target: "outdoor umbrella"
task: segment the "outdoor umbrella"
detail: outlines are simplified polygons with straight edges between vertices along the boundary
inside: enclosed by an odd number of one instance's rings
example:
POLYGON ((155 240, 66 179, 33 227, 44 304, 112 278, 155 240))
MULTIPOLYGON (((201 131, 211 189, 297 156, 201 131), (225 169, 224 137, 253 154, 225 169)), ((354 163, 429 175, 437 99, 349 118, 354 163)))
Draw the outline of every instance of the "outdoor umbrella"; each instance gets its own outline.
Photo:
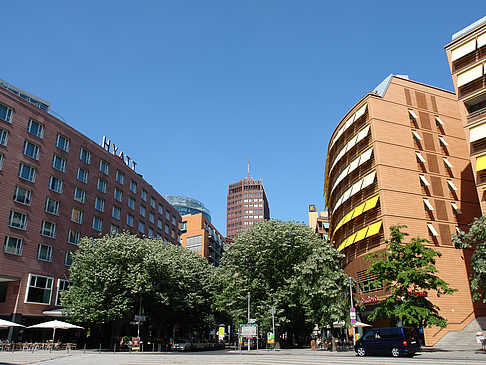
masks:
POLYGON ((371 327, 371 325, 357 321, 356 322, 354 326, 355 327, 371 327))
POLYGON ((17 323, 11 322, 6 320, 0 319, 0 328, 15 327, 24 327, 24 326, 17 323))
POLYGON ((27 327, 28 328, 52 328, 53 330, 53 336, 52 341, 54 344, 55 332, 56 334, 56 329, 83 329, 83 327, 82 327, 65 322, 60 321, 56 320, 52 320, 54 321, 49 321, 27 327))

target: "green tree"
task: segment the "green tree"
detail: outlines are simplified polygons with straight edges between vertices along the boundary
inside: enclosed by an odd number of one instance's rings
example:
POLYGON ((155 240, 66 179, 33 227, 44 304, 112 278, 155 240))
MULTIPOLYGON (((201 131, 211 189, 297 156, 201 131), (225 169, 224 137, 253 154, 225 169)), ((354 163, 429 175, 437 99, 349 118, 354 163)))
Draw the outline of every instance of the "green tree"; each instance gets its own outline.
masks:
MULTIPOLYGON (((235 324, 247 322, 247 292, 251 293, 251 317, 257 319, 262 331, 270 330, 272 326, 270 310, 273 305, 276 309, 275 320, 280 333, 286 332, 289 338, 297 341, 310 333, 315 323, 321 323, 324 315, 321 308, 316 308, 326 299, 316 300, 320 294, 326 295, 326 288, 311 285, 308 281, 314 282, 323 271, 319 270, 314 276, 306 269, 305 264, 311 265, 315 268, 320 265, 329 265, 342 273, 335 260, 339 260, 340 254, 330 247, 304 224, 274 220, 268 220, 254 225, 240 234, 237 239, 224 254, 217 276, 218 282, 215 304, 219 310, 226 310, 234 320, 235 324), (310 301, 305 296, 309 294, 313 295, 310 301), (314 291, 320 292, 314 295, 314 291), (309 259, 315 255, 314 259, 309 259), (301 286, 305 281, 305 286, 301 286)), ((338 283, 326 283, 329 296, 333 298, 332 290, 340 285, 341 275, 336 276, 338 283)), ((329 269, 326 274, 333 270, 329 269)))
POLYGON ((121 325, 132 320, 142 306, 143 314, 150 316, 152 324, 163 323, 187 323, 203 326, 210 322, 211 292, 210 283, 212 269, 202 257, 184 248, 152 239, 143 239, 128 233, 114 234, 95 239, 84 237, 73 257, 73 263, 70 269, 70 280, 72 284, 62 295, 62 302, 66 307, 66 315, 77 321, 92 323, 106 323, 110 322, 114 324, 114 335, 118 338, 121 325))
POLYGON ((384 251, 374 252, 367 256, 371 263, 368 269, 368 273, 377 275, 377 279, 372 284, 376 286, 383 286, 390 294, 373 312, 370 316, 371 321, 379 318, 388 317, 391 322, 395 324, 400 321, 405 325, 417 327, 430 327, 434 325, 442 327, 446 327, 446 321, 439 313, 439 307, 435 305, 426 297, 410 295, 412 291, 435 291, 439 297, 444 294, 451 294, 457 290, 451 289, 447 283, 436 275, 438 271, 435 266, 437 257, 441 257, 441 253, 430 248, 425 247, 423 243, 430 243, 426 239, 418 238, 413 238, 407 243, 402 242, 408 234, 400 231, 407 226, 390 226, 391 236, 384 251))
POLYGON ((456 248, 461 249, 470 248, 474 248, 474 252, 471 258, 472 273, 470 277, 470 283, 474 301, 481 301, 486 304, 486 215, 479 218, 475 218, 467 233, 460 231, 458 234, 452 235, 452 240, 456 248))

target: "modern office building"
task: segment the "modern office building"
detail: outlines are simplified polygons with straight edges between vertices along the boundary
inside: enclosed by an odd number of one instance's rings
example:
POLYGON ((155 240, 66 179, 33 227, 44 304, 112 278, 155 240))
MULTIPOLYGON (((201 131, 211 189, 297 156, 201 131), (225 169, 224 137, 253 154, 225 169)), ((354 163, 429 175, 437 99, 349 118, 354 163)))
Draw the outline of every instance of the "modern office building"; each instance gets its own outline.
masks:
MULTIPOLYGON (((410 80, 406 76, 390 75, 373 91, 364 96, 340 121, 330 138, 326 168, 325 193, 330 219, 330 239, 334 247, 345 254, 345 272, 357 280, 359 298, 366 306, 366 310, 360 313, 360 318, 365 321, 373 308, 388 294, 381 288, 373 288, 368 285, 374 278, 366 273, 369 262, 364 258, 367 253, 384 248, 385 240, 390 238, 389 227, 393 225, 406 225, 410 237, 428 238, 431 246, 443 254, 436 262, 440 277, 459 291, 454 294, 439 297, 434 293, 421 293, 440 307, 442 316, 448 320, 447 329, 424 329, 426 345, 433 345, 449 331, 461 330, 478 315, 483 315, 485 307, 472 303, 469 282, 469 262, 472 250, 455 250, 450 237, 459 228, 464 230, 473 219, 481 214, 460 113, 454 93, 410 80)), ((379 322, 374 325, 387 325, 379 322)))
POLYGON ((193 215, 201 213, 211 222, 211 214, 209 210, 205 207, 203 203, 195 199, 187 197, 182 196, 170 195, 163 195, 164 198, 178 211, 181 216, 189 215, 193 215))
POLYGON ((197 253, 207 259, 209 263, 215 266, 219 265, 222 255, 225 249, 226 243, 224 236, 220 234, 204 213, 197 213, 199 214, 188 215, 184 215, 180 226, 181 234, 181 245, 192 251, 197 253))
POLYGON ((137 164, 105 137, 101 146, 49 113, 49 103, 2 81, 0 86, 0 202, 3 207, 0 211, 0 232, 2 247, 0 254, 0 317, 28 324, 32 316, 43 316, 60 307, 59 294, 69 283, 68 269, 71 263, 71 256, 83 236, 97 237, 111 232, 126 231, 179 244, 179 224, 181 220, 179 213, 147 182, 134 169, 137 164))
POLYGON ((227 199, 227 224, 226 231, 228 239, 235 239, 239 233, 256 222, 270 219, 270 215, 269 206, 262 180, 257 180, 249 177, 243 179, 238 182, 229 185, 227 199))
POLYGON ((445 47, 459 103, 459 108, 465 132, 469 155, 474 174, 478 196, 481 204, 482 214, 486 214, 486 199, 484 191, 486 187, 486 16, 471 25, 456 33, 452 37, 452 41, 445 47))

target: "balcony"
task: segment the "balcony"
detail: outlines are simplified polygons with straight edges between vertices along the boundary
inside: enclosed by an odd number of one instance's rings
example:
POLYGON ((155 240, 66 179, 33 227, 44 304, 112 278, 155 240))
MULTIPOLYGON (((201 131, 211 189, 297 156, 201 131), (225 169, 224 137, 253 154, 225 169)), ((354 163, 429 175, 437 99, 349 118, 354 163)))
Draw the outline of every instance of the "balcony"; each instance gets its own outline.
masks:
POLYGON ((453 73, 457 73, 482 60, 486 58, 486 46, 475 50, 475 51, 468 54, 458 59, 452 63, 452 71, 453 73))
POLYGON ((484 117, 486 117, 486 107, 471 113, 467 116, 467 122, 469 123, 475 121, 484 117))
POLYGON ((465 98, 466 97, 476 92, 486 88, 486 76, 483 75, 483 76, 460 87, 459 87, 458 91, 458 95, 459 99, 465 98))

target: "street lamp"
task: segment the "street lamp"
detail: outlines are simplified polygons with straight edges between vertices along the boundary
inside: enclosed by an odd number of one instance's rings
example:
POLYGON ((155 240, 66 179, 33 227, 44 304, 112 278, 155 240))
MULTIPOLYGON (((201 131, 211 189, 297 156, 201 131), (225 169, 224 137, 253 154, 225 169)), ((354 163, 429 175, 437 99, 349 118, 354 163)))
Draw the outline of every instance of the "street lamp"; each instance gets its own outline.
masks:
MULTIPOLYGON (((351 317, 351 310, 353 310, 354 309, 353 296, 352 290, 353 278, 349 276, 348 278, 350 293, 350 305, 351 303, 350 315, 351 317)), ((355 345, 356 341, 355 330, 355 326, 353 325, 352 324, 353 341, 353 345, 355 345)), ((355 317, 356 316, 356 312, 354 312, 355 317)))

